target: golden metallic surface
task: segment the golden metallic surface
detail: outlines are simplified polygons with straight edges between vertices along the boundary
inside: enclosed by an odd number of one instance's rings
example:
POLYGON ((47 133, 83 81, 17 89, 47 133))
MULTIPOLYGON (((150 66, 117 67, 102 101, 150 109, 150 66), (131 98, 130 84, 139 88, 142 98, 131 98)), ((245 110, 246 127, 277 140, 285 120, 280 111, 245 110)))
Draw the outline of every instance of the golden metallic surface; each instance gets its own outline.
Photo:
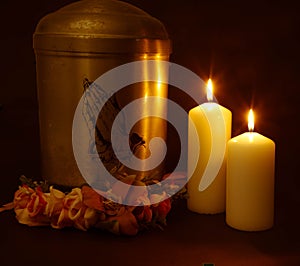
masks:
MULTIPOLYGON (((73 187, 82 185, 85 181, 78 170, 74 157, 72 147, 72 125, 75 109, 84 91, 84 81, 93 81, 107 71, 122 64, 137 60, 153 59, 160 55, 160 60, 168 60, 171 49, 170 41, 164 27, 160 22, 139 9, 121 1, 109 0, 82 0, 69 5, 43 18, 37 26, 33 38, 36 61, 37 83, 39 107, 40 130, 42 165, 42 174, 45 179, 54 184, 73 187)), ((122 107, 137 98, 153 95, 167 97, 167 85, 156 83, 145 82, 130 86, 127 90, 122 90, 116 94, 117 103, 122 107)), ((154 136, 160 136, 166 139, 166 121, 148 118, 141 121, 131 130, 142 136, 146 143, 154 136)), ((102 117, 103 123, 111 124, 113 119, 109 110, 104 111, 102 117)), ((137 151, 136 155, 141 158, 149 156, 147 147, 137 151)), ((110 132, 101 131, 108 142, 110 139, 110 132)), ((157 75, 167 75, 166 71, 160 69, 157 75)), ((154 170, 163 171, 163 164, 154 170)), ((166 107, 160 105, 163 113, 166 107)), ((113 167, 108 164, 107 169, 113 167)), ((145 67, 145 76, 147 71, 145 67)))
POLYGON ((34 48, 38 50, 70 51, 75 52, 102 52, 107 53, 111 52, 116 53, 170 53, 170 40, 163 24, 143 11, 125 2, 113 0, 83 0, 71 4, 45 16, 37 25, 34 35, 34 48))

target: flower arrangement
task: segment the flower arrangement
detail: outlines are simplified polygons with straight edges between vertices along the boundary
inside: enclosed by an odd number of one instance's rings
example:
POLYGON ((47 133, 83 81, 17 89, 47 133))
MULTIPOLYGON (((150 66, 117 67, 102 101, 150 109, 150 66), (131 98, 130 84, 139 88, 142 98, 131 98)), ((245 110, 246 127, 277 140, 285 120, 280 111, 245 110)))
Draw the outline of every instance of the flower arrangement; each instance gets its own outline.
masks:
MULTIPOLYGON (((186 194, 185 186, 174 195, 156 204, 151 205, 147 192, 139 197, 140 206, 129 206, 116 203, 103 197, 88 185, 74 188, 71 191, 65 192, 48 185, 45 181, 36 182, 22 175, 21 180, 22 184, 16 192, 12 203, 7 204, 0 208, 0 212, 9 209, 14 209, 18 222, 30 226, 50 226, 57 229, 68 227, 74 227, 78 229, 86 231, 90 228, 99 228, 120 235, 136 235, 140 230, 158 227, 162 229, 166 224, 166 218, 171 209, 172 202, 177 199, 184 198, 186 194)), ((163 192, 169 195, 170 191, 185 183, 185 176, 179 172, 170 182, 163 192)), ((126 182, 134 183, 136 180, 136 176, 125 176, 126 182)), ((165 194, 152 194, 151 197, 165 198, 165 194)), ((114 190, 113 186, 109 193, 113 193, 114 190)), ((143 180, 139 180, 140 186, 143 180)), ((129 190, 127 196, 131 196, 129 190)), ((169 175, 166 175, 162 178, 164 179, 169 175)))

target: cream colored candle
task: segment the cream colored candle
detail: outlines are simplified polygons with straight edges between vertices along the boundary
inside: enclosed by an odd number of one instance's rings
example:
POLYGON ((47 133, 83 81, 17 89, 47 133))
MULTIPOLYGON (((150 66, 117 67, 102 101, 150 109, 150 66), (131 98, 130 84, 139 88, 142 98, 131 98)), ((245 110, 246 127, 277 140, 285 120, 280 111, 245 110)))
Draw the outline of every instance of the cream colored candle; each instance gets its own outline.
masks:
POLYGON ((228 225, 239 230, 250 231, 259 231, 268 229, 273 226, 274 214, 274 184, 275 152, 275 142, 266 137, 253 131, 254 127, 254 117, 251 109, 249 115, 249 122, 248 126, 250 132, 245 133, 231 139, 228 143, 227 176, 226 213, 226 221, 228 225))
POLYGON ((232 116, 230 111, 224 107, 214 102, 211 102, 213 97, 211 80, 209 80, 207 88, 208 102, 194 108, 189 113, 188 155, 188 174, 189 180, 187 186, 189 197, 187 201, 187 205, 189 210, 199 213, 208 214, 213 214, 220 213, 225 211, 225 194, 226 190, 225 186, 226 166, 226 145, 231 136, 231 120, 232 116))

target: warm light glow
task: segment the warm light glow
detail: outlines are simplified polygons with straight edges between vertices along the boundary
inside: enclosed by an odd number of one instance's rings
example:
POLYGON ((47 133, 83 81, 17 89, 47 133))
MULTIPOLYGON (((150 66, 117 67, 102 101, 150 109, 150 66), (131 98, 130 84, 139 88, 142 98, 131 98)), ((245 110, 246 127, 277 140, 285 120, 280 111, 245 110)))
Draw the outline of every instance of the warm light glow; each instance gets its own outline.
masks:
POLYGON ((158 80, 157 85, 157 89, 161 89, 162 83, 160 80, 158 80))
POLYGON ((148 92, 146 92, 144 96, 144 102, 147 102, 148 96, 148 92))
POLYGON ((157 74, 156 72, 157 78, 157 89, 160 90, 161 88, 162 83, 162 79, 161 75, 162 75, 161 71, 160 56, 161 58, 160 54, 156 54, 155 59, 156 57, 157 63, 157 74))
POLYGON ((207 83, 207 99, 208 101, 212 101, 213 99, 213 86, 212 81, 210 78, 207 83))
POLYGON ((254 130, 254 114, 252 109, 250 109, 248 116, 248 128, 250 132, 253 132, 254 130))
POLYGON ((147 54, 144 54, 143 59, 147 60, 146 59, 148 58, 147 54))

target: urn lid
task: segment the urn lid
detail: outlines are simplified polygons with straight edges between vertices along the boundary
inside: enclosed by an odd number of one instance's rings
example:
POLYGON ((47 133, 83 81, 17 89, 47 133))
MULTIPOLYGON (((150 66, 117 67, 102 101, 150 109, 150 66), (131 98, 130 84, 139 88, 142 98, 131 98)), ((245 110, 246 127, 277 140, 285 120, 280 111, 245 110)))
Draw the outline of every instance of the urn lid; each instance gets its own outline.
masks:
POLYGON ((162 53, 169 54, 171 50, 171 44, 166 29, 162 23, 142 10, 130 4, 116 0, 81 0, 68 5, 54 12, 47 15, 40 20, 36 28, 34 35, 34 50, 42 50, 84 52, 109 53, 162 53))

